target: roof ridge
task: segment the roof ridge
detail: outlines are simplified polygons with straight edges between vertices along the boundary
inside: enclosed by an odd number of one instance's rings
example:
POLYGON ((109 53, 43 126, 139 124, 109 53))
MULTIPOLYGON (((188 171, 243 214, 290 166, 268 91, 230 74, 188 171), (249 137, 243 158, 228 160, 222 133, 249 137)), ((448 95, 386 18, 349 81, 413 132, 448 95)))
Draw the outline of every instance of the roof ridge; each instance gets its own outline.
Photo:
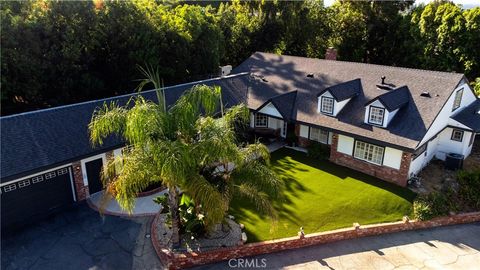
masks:
MULTIPOLYGON (((108 101, 112 100, 131 96, 130 97, 140 94, 150 93, 158 89, 151 89, 143 91, 140 92, 136 92, 120 95, 104 98, 86 101, 58 106, 42 109, 24 112, 0 117, 0 120, 12 118, 19 116, 22 116, 31 114, 57 110, 72 107, 83 105, 90 104, 103 101, 108 101)), ((229 79, 231 78, 243 76, 249 74, 249 72, 244 72, 240 73, 237 73, 229 75, 218 77, 197 81, 190 82, 164 87, 164 89, 169 89, 183 86, 192 85, 208 82, 219 80, 229 79)))
POLYGON ((406 67, 398 66, 393 66, 377 64, 369 63, 358 62, 339 60, 331 60, 319 58, 313 58, 302 56, 288 55, 271 53, 267 52, 262 52, 258 51, 254 53, 256 54, 257 53, 273 55, 280 56, 285 56, 289 57, 306 59, 333 62, 352 63, 350 64, 365 65, 376 66, 380 67, 398 69, 403 69, 415 71, 421 71, 435 73, 447 74, 454 75, 460 75, 464 76, 464 73, 452 72, 433 70, 406 67))

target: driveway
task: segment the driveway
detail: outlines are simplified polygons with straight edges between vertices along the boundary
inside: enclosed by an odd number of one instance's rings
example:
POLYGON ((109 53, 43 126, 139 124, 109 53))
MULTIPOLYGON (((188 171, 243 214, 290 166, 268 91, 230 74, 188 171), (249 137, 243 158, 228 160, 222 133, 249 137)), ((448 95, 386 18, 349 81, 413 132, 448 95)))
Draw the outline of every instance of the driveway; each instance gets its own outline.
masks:
POLYGON ((255 267, 240 267, 255 264, 257 269, 382 269, 457 269, 461 270, 480 269, 480 223, 460 225, 424 230, 396 233, 382 236, 369 237, 352 240, 347 240, 334 243, 258 256, 234 261, 220 263, 194 268, 198 270, 203 269, 247 269, 255 267))
POLYGON ((28 227, 18 232, 3 234, 1 241, 1 269, 96 269, 163 269, 151 243, 150 234, 150 225, 153 217, 130 218, 130 219, 110 216, 102 217, 85 204, 81 204, 72 209, 58 214, 48 220, 28 227))

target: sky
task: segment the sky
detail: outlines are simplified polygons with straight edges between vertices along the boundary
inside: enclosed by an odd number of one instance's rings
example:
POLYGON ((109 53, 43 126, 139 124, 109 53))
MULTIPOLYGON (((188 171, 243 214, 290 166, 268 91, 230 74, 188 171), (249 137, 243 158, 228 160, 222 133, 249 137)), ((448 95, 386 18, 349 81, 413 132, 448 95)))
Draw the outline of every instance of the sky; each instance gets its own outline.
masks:
MULTIPOLYGON (((465 7, 470 8, 476 6, 480 6, 480 0, 451 0, 456 4, 460 4, 464 6, 465 7)), ((416 0, 415 2, 416 4, 423 3, 428 3, 432 1, 433 0, 416 0)), ((324 2, 326 6, 330 6, 335 0, 324 0, 324 2)))

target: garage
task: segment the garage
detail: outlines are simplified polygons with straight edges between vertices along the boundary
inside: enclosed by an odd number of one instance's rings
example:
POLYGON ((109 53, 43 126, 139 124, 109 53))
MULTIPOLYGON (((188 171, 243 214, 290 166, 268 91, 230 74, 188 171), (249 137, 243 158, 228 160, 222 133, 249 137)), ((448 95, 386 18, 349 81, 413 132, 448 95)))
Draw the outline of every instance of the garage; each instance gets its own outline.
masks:
POLYGON ((52 213, 72 204, 74 200, 72 180, 71 166, 60 168, 17 181, 11 181, 2 185, 1 190, 1 208, 2 228, 7 228, 33 222, 47 216, 52 213))

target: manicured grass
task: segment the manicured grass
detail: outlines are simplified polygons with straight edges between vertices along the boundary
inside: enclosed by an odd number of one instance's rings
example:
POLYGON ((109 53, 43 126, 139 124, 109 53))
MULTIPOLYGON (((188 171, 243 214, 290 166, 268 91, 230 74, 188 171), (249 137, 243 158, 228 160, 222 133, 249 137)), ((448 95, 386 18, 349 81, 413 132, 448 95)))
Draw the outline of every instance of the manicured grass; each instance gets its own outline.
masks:
POLYGON ((314 160, 303 153, 288 149, 280 149, 272 154, 272 165, 280 177, 285 181, 284 199, 272 202, 277 211, 278 217, 274 223, 268 216, 258 214, 254 207, 246 201, 238 200, 232 202, 231 214, 235 215, 237 222, 245 224, 249 242, 253 242, 288 237, 297 235, 299 228, 303 225, 305 233, 310 233, 349 227, 355 222, 362 224, 369 224, 401 220, 404 215, 412 215, 412 204, 415 194, 406 188, 402 188, 356 171, 326 161, 314 160))

